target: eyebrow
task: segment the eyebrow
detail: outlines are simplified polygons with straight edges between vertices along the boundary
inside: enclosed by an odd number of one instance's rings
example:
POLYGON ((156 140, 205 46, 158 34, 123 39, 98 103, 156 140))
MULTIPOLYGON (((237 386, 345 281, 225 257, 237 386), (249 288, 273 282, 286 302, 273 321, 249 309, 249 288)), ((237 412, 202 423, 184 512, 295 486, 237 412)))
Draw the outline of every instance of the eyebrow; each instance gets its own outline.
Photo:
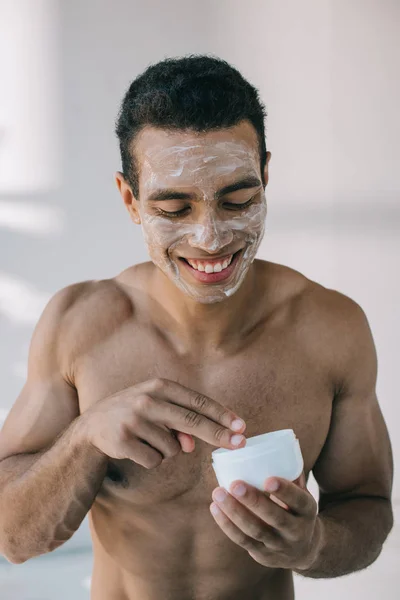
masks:
MULTIPOLYGON (((214 193, 214 199, 218 200, 218 199, 227 194, 243 189, 247 189, 261 186, 262 182, 256 176, 249 176, 223 187, 214 193)), ((193 193, 182 192, 171 188, 167 188, 163 189, 157 189, 148 196, 148 201, 176 200, 195 200, 197 196, 193 193)))

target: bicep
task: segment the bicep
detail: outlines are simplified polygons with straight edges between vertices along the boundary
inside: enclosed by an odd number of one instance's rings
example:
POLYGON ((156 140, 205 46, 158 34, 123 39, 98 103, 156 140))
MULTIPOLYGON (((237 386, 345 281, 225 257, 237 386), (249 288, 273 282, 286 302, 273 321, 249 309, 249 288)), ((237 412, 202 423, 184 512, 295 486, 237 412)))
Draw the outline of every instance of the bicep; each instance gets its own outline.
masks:
POLYGON ((54 377, 46 381, 27 382, 10 411, 0 433, 0 460, 16 454, 37 452, 49 446, 57 437, 79 414, 76 392, 62 378, 54 377))
POLYGON ((334 400, 329 434, 321 453, 313 469, 313 473, 320 490, 320 507, 336 499, 362 495, 390 498, 393 478, 393 463, 391 446, 386 424, 376 394, 377 362, 375 346, 367 320, 362 310, 356 305, 349 320, 351 327, 343 347, 344 362, 342 388, 334 400))
POLYGON ((68 288, 55 295, 46 307, 35 329, 32 339, 29 352, 27 380, 20 394, 11 409, 0 433, 0 461, 13 455, 25 453, 34 453, 44 449, 52 443, 57 437, 79 414, 79 406, 77 393, 74 387, 68 383, 62 372, 61 348, 58 337, 59 326, 63 313, 69 304, 71 292, 68 288))

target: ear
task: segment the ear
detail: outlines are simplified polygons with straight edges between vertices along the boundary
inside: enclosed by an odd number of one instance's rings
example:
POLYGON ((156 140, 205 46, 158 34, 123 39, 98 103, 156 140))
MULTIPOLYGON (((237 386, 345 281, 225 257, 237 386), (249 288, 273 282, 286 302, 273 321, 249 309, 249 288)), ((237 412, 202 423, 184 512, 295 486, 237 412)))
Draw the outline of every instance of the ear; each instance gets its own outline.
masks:
POLYGON ((127 208, 133 222, 137 224, 141 224, 140 214, 138 208, 138 202, 133 194, 130 186, 126 180, 122 172, 116 171, 115 178, 116 184, 126 207, 127 208))
POLYGON ((265 185, 269 184, 268 183, 269 177, 269 167, 268 169, 270 159, 271 157, 271 152, 268 151, 267 153, 266 162, 264 169, 264 177, 265 185))

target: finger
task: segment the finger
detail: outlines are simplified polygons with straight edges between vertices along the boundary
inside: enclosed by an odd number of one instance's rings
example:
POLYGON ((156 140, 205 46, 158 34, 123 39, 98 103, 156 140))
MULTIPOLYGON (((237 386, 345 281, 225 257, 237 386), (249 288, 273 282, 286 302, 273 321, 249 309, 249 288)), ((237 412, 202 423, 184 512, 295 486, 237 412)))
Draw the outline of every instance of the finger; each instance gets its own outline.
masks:
POLYGON ((278 499, 275 495, 270 494, 270 500, 271 500, 286 510, 290 510, 287 504, 278 499))
POLYGON ((299 479, 299 486, 304 489, 307 489, 307 483, 305 474, 304 469, 299 479))
POLYGON ((317 506, 313 497, 307 489, 301 488, 293 482, 280 478, 275 477, 267 479, 264 483, 264 488, 266 492, 270 492, 281 501, 287 504, 290 509, 294 514, 306 516, 317 514, 317 506))
POLYGON ((307 484, 305 475, 304 470, 303 470, 300 476, 295 480, 292 482, 294 483, 303 489, 307 489, 307 484))
POLYGON ((177 455, 182 450, 178 439, 174 436, 173 432, 166 427, 158 425, 145 419, 137 418, 135 424, 134 431, 127 431, 127 439, 128 443, 134 438, 138 438, 140 442, 145 444, 153 448, 159 452, 163 458, 171 458, 177 455))
POLYGON ((159 395, 163 399, 201 414, 224 426, 236 432, 243 433, 246 428, 245 422, 234 412, 207 396, 171 380, 165 379, 156 379, 145 383, 150 385, 149 391, 159 395), (241 421, 241 425, 236 427, 231 425, 237 420, 241 421))
MULTIPOLYGON (((247 536, 262 543, 269 548, 274 550, 278 549, 281 539, 279 535, 271 528, 271 523, 260 515, 269 516, 265 506, 263 510, 258 507, 257 511, 243 503, 235 498, 223 488, 217 488, 213 493, 213 500, 228 518, 247 536)), ((260 495, 260 504, 274 504, 261 492, 257 490, 260 495)), ((275 509, 281 511, 284 517, 290 517, 282 509, 275 506, 275 509)))
POLYGON ((193 451, 195 448, 195 442, 194 437, 190 435, 182 432, 176 431, 176 436, 181 445, 182 449, 185 453, 189 453, 193 451))
POLYGON ((265 549, 264 544, 248 535, 230 520, 226 514, 221 510, 217 504, 213 503, 210 506, 210 511, 215 521, 231 541, 248 551, 259 552, 265 549))
POLYGON ((164 456, 157 450, 148 444, 144 440, 140 440, 134 437, 133 436, 130 440, 121 445, 123 452, 121 456, 117 456, 118 459, 129 459, 147 469, 152 469, 158 467, 162 463, 164 456))
POLYGON ((232 433, 232 430, 222 426, 221 422, 232 424, 232 417, 227 414, 234 415, 231 411, 228 411, 207 397, 188 388, 184 388, 174 382, 169 382, 165 384, 161 384, 156 380, 155 390, 148 392, 152 396, 145 394, 136 398, 136 403, 142 405, 142 411, 146 417, 156 422, 161 422, 170 428, 199 438, 215 446, 221 446, 229 449, 242 447, 246 444, 244 436, 232 433), (219 410, 218 423, 203 414, 213 414, 214 408, 208 408, 214 405, 224 411, 224 417, 219 410), (178 401, 177 396, 177 389, 180 403, 174 403, 171 399, 178 401))

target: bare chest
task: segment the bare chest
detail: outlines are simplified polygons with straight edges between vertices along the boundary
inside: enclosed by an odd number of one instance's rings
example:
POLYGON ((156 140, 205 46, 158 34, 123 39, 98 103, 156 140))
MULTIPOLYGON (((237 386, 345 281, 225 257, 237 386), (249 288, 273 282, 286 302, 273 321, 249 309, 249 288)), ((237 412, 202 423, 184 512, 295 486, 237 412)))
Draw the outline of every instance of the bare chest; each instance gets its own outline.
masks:
MULTIPOLYGON (((323 368, 318 366, 318 357, 313 357, 288 336, 267 331, 239 353, 219 359, 184 360, 152 333, 142 330, 131 340, 128 333, 121 332, 119 340, 113 339, 87 352, 80 360, 76 383, 79 395, 81 413, 107 396, 146 380, 158 377, 170 379, 210 397, 231 409, 244 419, 247 425, 245 436, 250 437, 278 429, 292 428, 298 437, 304 458, 306 476, 312 468, 324 444, 329 428, 332 400, 329 378, 323 368)), ((194 452, 187 454, 181 452, 177 456, 165 459, 156 469, 147 469, 129 460, 112 460, 98 497, 109 502, 121 500, 142 507, 169 502, 185 495, 185 503, 201 504, 209 502, 211 492, 218 484, 211 463, 211 452, 216 448, 196 438, 194 452)))

